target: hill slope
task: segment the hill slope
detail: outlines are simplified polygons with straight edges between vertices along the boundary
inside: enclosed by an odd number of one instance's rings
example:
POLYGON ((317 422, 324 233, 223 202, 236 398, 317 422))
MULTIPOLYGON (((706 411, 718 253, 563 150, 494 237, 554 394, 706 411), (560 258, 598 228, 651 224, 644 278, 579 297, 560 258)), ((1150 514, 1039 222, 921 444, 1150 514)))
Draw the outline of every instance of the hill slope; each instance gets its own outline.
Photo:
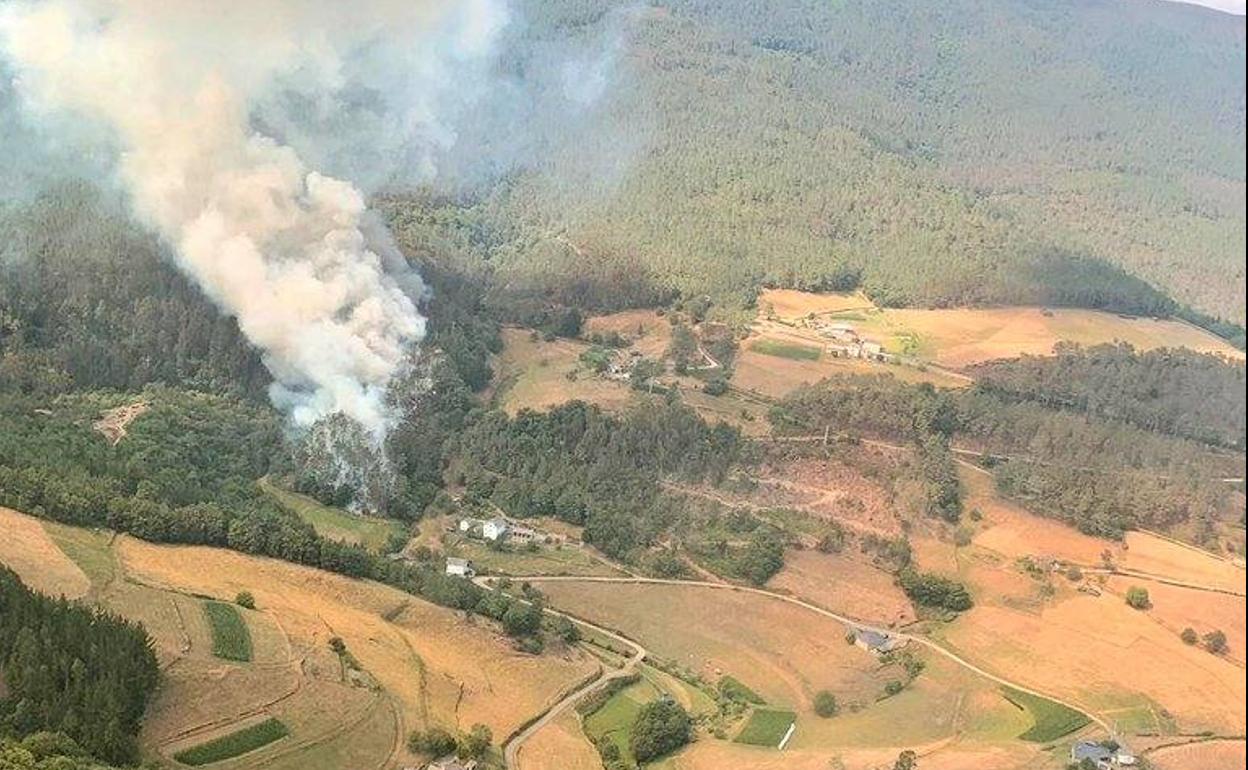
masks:
MULTIPOLYGON (((845 285, 859 276, 875 300, 890 304, 1019 303, 1082 305, 1130 312, 1167 313, 1170 304, 1137 277, 1183 304, 1240 323, 1244 315, 1244 19, 1162 2, 959 0, 941 3, 787 0, 669 0, 631 14, 612 88, 597 115, 550 132, 555 151, 536 169, 510 175, 486 194, 453 205, 426 201, 399 206, 408 236, 445 239, 448 217, 425 214, 449 205, 464 247, 505 266, 509 286, 547 288, 617 306, 646 292, 603 290, 623 273, 644 272, 657 287, 748 301, 760 281, 795 286, 845 285)), ((527 43, 591 38, 617 19, 606 0, 557 0, 523 3, 527 43)), ((525 72, 525 54, 517 54, 516 72, 525 72)))

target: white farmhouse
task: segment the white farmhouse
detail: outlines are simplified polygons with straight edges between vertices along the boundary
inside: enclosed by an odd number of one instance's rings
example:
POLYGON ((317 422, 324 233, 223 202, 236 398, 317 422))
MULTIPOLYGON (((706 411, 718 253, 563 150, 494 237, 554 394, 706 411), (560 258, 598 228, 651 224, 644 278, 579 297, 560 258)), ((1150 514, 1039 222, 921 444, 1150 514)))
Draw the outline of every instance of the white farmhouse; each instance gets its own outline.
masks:
POLYGON ((473 577, 475 573, 469 560, 455 557, 447 557, 445 572, 447 576, 455 576, 468 578, 473 577))
POLYGON ((482 535, 484 539, 491 541, 498 541, 504 538, 508 533, 510 526, 506 519, 499 517, 495 517, 485 522, 482 526, 482 535))

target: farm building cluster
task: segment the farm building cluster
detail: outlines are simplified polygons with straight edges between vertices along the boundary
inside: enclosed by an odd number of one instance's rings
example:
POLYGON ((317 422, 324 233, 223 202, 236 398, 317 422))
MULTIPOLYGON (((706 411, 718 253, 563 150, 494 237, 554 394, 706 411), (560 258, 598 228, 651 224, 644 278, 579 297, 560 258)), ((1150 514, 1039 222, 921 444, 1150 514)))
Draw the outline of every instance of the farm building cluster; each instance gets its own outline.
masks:
POLYGON ((1117 770, 1137 766, 1137 760, 1135 756, 1122 747, 1114 743, 1106 743, 1090 741, 1078 741, 1071 746, 1070 758, 1072 765, 1079 767, 1091 766, 1097 770, 1117 770))
POLYGON ((859 648, 877 655, 882 655, 896 650, 906 646, 908 640, 903 637, 896 636, 885 632, 864 628, 855 628, 852 632, 855 645, 859 648))
POLYGON ((884 350, 881 343, 862 337, 854 326, 847 322, 814 317, 803 320, 803 325, 817 332, 819 336, 827 340, 826 347, 831 357, 860 359, 884 362, 892 361, 894 356, 884 350))
POLYGON ((513 522, 500 515, 489 519, 479 519, 468 517, 459 520, 458 531, 465 536, 490 542, 512 542, 524 544, 545 539, 543 533, 533 529, 513 522))

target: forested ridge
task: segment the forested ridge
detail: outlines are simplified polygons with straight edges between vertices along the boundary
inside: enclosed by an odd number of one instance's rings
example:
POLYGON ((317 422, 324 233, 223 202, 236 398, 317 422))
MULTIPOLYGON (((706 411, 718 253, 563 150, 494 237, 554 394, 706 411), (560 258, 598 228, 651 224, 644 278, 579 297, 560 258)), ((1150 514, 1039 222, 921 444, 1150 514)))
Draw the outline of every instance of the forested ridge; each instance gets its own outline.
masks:
MULTIPOLYGON (((670 0, 631 15, 625 45, 600 112, 551 139, 551 156, 501 175, 497 184, 448 198, 399 194, 388 206, 397 231, 460 244, 497 270, 500 285, 601 304, 648 303, 674 288, 688 296, 710 294, 726 308, 748 305, 760 284, 822 289, 855 274, 873 300, 886 305, 1031 304, 1084 306, 1138 314, 1180 313, 1229 337, 1239 333, 1181 305, 1242 325, 1244 316, 1244 20, 1164 3, 1063 2, 940 3, 783 0, 670 0)), ((609 0, 521 3, 527 38, 542 43, 582 40, 616 20, 609 0)), ((523 72, 525 59, 518 53, 508 72, 523 72)))
POLYGON ((1109 419, 1124 421, 1144 429, 1243 450, 1245 438, 1245 364, 1184 349, 1157 349, 1139 353, 1126 343, 1085 347, 1059 343, 1052 356, 1033 356, 990 362, 971 368, 980 390, 1011 398, 1085 412, 1109 419))
MULTIPOLYGON (((158 680, 159 672, 151 641, 142 626, 94 608, 40 595, 27 588, 13 572, 0 565, 0 660, 6 692, 0 699, 0 738, 11 736, 23 737, 42 732, 59 732, 70 738, 89 755, 117 764, 132 764, 138 761, 137 735, 144 710, 158 680)), ((8 749, 0 747, 0 761, 8 749)))
MULTIPOLYGON (((1057 395, 1041 387, 1048 403, 1003 395, 993 388, 943 392, 926 385, 909 385, 887 376, 841 376, 795 391, 771 411, 770 418, 778 433, 809 434, 829 430, 859 437, 911 443, 917 449, 929 501, 956 498, 957 482, 952 455, 929 449, 951 443, 987 454, 978 460, 993 473, 1000 490, 1039 513, 1062 520, 1088 533, 1118 538, 1128 529, 1144 527, 1162 529, 1193 524, 1197 539, 1211 538, 1216 521, 1230 510, 1233 489, 1222 477, 1242 474, 1243 458, 1190 439, 1138 427, 1130 418, 1156 400, 1181 399, 1184 389, 1170 391, 1161 386, 1142 403, 1123 390, 1115 398, 1125 414, 1116 419, 1068 403, 1059 408, 1057 395)), ((1233 408, 1213 423, 1223 435, 1244 419, 1241 397, 1238 414, 1233 408)), ((1229 370, 1222 382, 1233 384, 1238 363, 1222 361, 1219 365, 1229 370)), ((1197 372, 1208 363, 1199 357, 1194 359, 1197 372)), ((948 518, 955 521, 960 509, 949 508, 948 518)), ((1230 390, 1221 393, 1222 398, 1235 402, 1230 390)))

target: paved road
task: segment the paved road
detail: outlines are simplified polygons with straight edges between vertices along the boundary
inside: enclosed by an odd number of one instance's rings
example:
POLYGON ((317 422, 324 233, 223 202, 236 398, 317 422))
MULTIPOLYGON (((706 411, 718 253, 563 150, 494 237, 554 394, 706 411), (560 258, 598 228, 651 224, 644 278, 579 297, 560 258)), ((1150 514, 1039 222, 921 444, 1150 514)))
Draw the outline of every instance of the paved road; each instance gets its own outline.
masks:
MULTIPOLYGON (((1085 706, 1040 691, 1023 684, 992 673, 925 637, 899 632, 836 613, 794 597, 758 588, 715 582, 635 577, 514 576, 508 576, 511 581, 535 583, 578 582, 688 586, 749 593, 789 603, 849 626, 885 633, 925 647, 953 662, 991 681, 1037 697, 1044 698, 1084 713, 1099 727, 1111 736, 1116 736, 1116 732, 1107 721, 1085 706)), ((504 749, 508 769, 516 769, 515 758, 521 744, 551 719, 582 695, 602 685, 608 678, 604 677, 562 700, 530 727, 511 740, 504 749)), ((548 608, 549 613, 565 617, 629 645, 641 656, 629 660, 633 668, 646 653, 637 643, 609 630, 548 608)), ((633 669, 621 670, 616 675, 625 675, 633 669)), ((478 578, 479 582, 484 585, 488 579, 478 578)))
MULTIPOLYGON (((580 626, 585 627, 621 643, 631 649, 632 653, 622 667, 612 670, 605 669, 598 677, 560 699, 531 724, 509 739, 503 746, 505 767, 511 770, 518 768, 519 753, 524 743, 540 730, 585 696, 605 686, 611 681, 631 675, 649 653, 643 646, 611 630, 549 608, 543 608, 546 614, 567 619, 580 626)), ((488 588, 490 578, 480 576, 474 580, 478 585, 488 588)), ((515 578, 522 581, 529 578, 515 578)))

